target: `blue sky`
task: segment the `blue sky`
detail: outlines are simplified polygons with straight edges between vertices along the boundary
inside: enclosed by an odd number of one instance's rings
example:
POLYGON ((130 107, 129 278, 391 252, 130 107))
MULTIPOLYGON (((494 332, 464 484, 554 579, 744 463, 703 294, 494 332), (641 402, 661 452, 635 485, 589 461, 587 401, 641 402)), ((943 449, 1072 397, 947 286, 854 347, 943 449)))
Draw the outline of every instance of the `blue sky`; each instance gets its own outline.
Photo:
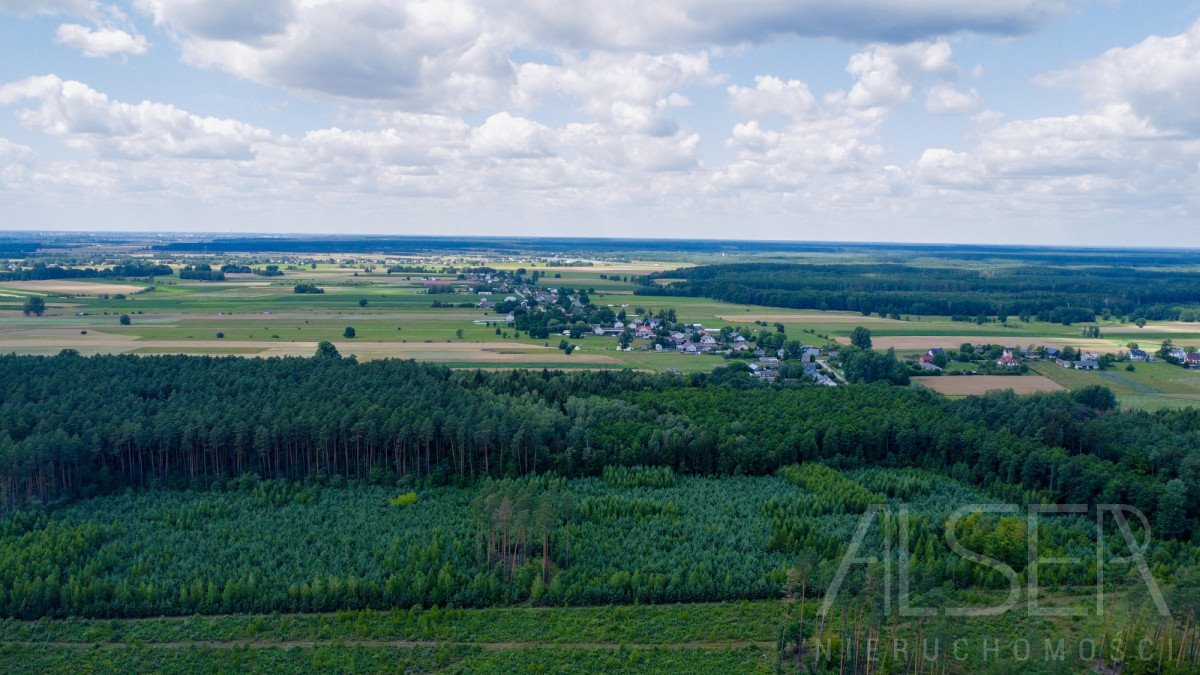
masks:
POLYGON ((614 236, 1114 245, 1200 245, 1200 1, 977 0, 788 0, 647 2, 628 0, 424 0, 131 0, 0 0, 0 229, 58 229, 614 236))

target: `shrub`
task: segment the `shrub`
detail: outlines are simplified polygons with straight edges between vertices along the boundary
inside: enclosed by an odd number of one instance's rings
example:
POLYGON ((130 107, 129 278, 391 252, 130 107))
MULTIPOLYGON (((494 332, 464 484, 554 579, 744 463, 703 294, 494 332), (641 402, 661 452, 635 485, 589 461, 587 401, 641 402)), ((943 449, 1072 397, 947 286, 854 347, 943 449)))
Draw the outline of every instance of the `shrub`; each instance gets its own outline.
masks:
POLYGON ((388 503, 392 506, 405 508, 414 504, 418 501, 418 494, 415 492, 408 492, 392 498, 388 503))

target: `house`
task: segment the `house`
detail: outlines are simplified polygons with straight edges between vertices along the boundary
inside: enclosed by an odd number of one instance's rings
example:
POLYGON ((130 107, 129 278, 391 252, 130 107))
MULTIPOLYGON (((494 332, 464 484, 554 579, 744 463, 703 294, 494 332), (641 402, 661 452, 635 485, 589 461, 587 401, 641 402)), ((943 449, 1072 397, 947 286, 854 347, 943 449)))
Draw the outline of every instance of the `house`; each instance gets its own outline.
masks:
POLYGON ((506 315, 505 319, 506 323, 512 323, 515 321, 515 317, 514 313, 511 312, 506 315))
POLYGON ((764 357, 759 357, 759 362, 765 366, 778 366, 780 362, 779 358, 773 357, 764 357))
POLYGON ((820 349, 812 346, 802 346, 801 361, 803 363, 813 363, 820 355, 820 349))
POLYGON ((1194 352, 1186 355, 1185 363, 1187 367, 1194 368, 1200 368, 1200 352, 1194 352))
POLYGON ((1064 368, 1072 368, 1074 364, 1072 361, 1060 358, 1054 360, 1058 365, 1064 368))
POLYGON ((494 307, 495 303, 485 298, 479 301, 478 307, 482 309, 490 309, 494 307))
POLYGON ((945 354, 945 350, 942 348, 932 348, 928 350, 927 355, 931 357, 934 357, 945 354))
POLYGON ((934 357, 929 354, 920 355, 919 362, 919 366, 922 370, 926 370, 932 372, 941 372, 943 369, 934 363, 934 357))
POLYGON ((1009 368, 1018 367, 1021 365, 1019 360, 1014 356, 1011 349, 1005 349, 1001 357, 997 362, 998 366, 1009 368))
POLYGON ((711 346, 715 347, 718 343, 716 339, 710 335, 703 335, 700 341, 701 345, 711 346))
POLYGON ((635 330, 636 337, 646 339, 652 338, 654 335, 654 330, 647 325, 641 325, 635 330))
POLYGON ((773 381, 777 379, 779 374, 778 370, 763 368, 753 372, 754 376, 762 380, 769 381, 773 381))
POLYGON ((690 354, 698 354, 700 350, 698 346, 694 343, 689 340, 676 346, 678 351, 690 354))
POLYGON ((1061 356, 1061 351, 1058 347, 1047 346, 1042 349, 1046 358, 1057 359, 1061 356))
POLYGON ((1169 350, 1168 356, 1176 360, 1181 364, 1187 362, 1187 352, 1181 348, 1176 347, 1169 350))
POLYGON ((1097 358, 1092 355, 1093 358, 1085 357, 1074 363, 1074 368, 1080 370, 1095 370, 1099 369, 1099 363, 1097 358))
POLYGON ((1144 362, 1153 360, 1152 358, 1146 351, 1139 349, 1130 349, 1128 353, 1128 360, 1133 361, 1144 362))

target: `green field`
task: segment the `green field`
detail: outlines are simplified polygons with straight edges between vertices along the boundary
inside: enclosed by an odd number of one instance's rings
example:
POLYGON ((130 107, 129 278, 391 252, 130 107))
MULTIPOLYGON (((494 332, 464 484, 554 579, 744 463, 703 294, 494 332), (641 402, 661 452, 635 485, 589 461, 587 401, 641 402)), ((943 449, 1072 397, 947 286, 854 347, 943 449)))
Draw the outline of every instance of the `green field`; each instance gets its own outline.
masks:
POLYGON ((1102 385, 1111 389, 1125 407, 1148 409, 1152 410, 1166 407, 1200 406, 1200 371, 1183 368, 1159 361, 1154 363, 1136 363, 1132 372, 1124 370, 1124 364, 1117 364, 1112 370, 1092 371, 1067 369, 1050 362, 1033 363, 1033 369, 1069 389, 1077 389, 1091 385, 1102 385))

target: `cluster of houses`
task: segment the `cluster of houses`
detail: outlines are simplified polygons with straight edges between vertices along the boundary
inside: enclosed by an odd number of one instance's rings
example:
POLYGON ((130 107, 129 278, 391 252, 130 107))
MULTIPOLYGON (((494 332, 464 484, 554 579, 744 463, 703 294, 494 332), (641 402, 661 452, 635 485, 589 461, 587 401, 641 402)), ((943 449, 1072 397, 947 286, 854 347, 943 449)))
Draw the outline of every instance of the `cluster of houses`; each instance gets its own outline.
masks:
MULTIPOLYGON (((1101 366, 1101 356, 1093 352, 1078 352, 1067 356, 1061 348, 1049 346, 1031 349, 1027 348, 1005 348, 996 362, 997 366, 1003 368, 1019 368, 1023 359, 1032 360, 1047 359, 1064 368, 1079 370, 1099 370, 1101 366)), ((1192 352, 1177 347, 1171 349, 1168 354, 1172 359, 1185 367, 1200 368, 1200 353, 1192 352)), ((932 348, 918 358, 918 365, 921 369, 933 372, 940 372, 944 369, 937 364, 937 357, 946 354, 943 348, 932 348)), ((1145 363, 1154 362, 1157 358, 1150 353, 1139 348, 1132 348, 1124 353, 1124 361, 1145 363)))
POLYGON ((1167 355, 1184 367, 1193 368, 1200 368, 1200 352, 1188 352, 1182 348, 1176 347, 1172 347, 1167 355))
POLYGON ((1098 354, 1091 352, 1080 353, 1078 360, 1072 360, 1061 358, 1061 351, 1054 348, 1047 348, 1047 351, 1053 350, 1055 353, 1053 357, 1056 364, 1065 368, 1072 368, 1078 370, 1096 370, 1100 369, 1100 358, 1098 354))
MULTIPOLYGON (((748 367, 752 375, 761 380, 770 382, 779 381, 781 360, 777 357, 762 356, 755 362, 750 363, 748 367)), ((837 387, 837 382, 822 371, 814 361, 804 360, 802 364, 802 371, 804 376, 820 385, 832 387, 837 387)))

